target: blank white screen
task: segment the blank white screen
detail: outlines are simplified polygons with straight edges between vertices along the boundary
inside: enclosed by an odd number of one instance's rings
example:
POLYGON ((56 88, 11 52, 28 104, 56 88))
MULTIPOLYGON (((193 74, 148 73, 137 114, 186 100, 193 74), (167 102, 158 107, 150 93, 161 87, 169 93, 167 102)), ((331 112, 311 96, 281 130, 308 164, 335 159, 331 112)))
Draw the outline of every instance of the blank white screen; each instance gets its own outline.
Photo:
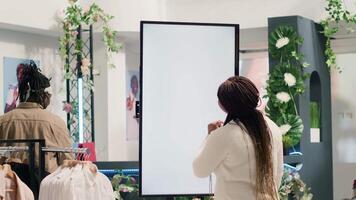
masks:
POLYGON ((141 149, 142 155, 142 195, 198 194, 209 194, 209 178, 201 179, 194 176, 192 168, 192 162, 207 134, 207 123, 216 120, 224 120, 225 115, 219 108, 216 94, 219 84, 234 74, 235 58, 235 26, 229 26, 173 25, 169 24, 143 24, 142 70, 143 81, 142 90, 143 100, 141 149))

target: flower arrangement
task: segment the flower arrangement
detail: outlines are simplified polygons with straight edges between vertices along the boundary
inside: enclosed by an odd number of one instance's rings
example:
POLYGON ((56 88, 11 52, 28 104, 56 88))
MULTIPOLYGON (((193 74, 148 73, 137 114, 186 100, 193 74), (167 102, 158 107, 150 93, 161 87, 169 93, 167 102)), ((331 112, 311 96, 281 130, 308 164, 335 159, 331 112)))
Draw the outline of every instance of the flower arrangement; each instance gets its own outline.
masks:
MULTIPOLYGON (((107 57, 110 58, 110 53, 116 53, 120 50, 121 46, 116 42, 117 31, 113 30, 109 25, 110 20, 114 17, 105 13, 97 4, 93 3, 89 8, 83 9, 76 0, 68 0, 70 4, 63 12, 64 16, 61 22, 63 30, 63 34, 59 40, 59 48, 60 54, 63 60, 67 59, 68 57, 67 47, 73 45, 75 50, 74 51, 74 55, 80 55, 83 59, 81 62, 81 67, 82 75, 85 76, 89 75, 90 69, 94 67, 89 59, 90 58, 86 58, 82 50, 84 43, 82 40, 77 38, 78 32, 78 28, 82 25, 87 25, 102 24, 103 40, 106 46, 107 57)), ((70 66, 67 63, 64 68, 66 72, 64 78, 67 79, 76 78, 71 70, 68 70, 70 66)), ((109 66, 113 66, 109 59, 108 64, 109 66)), ((88 82, 87 85, 92 86, 92 83, 88 82)))
POLYGON ((331 40, 334 36, 339 30, 339 23, 343 21, 347 23, 347 31, 350 33, 354 32, 354 31, 351 26, 351 24, 356 24, 356 14, 352 14, 347 10, 345 8, 343 4, 342 0, 326 0, 327 5, 325 9, 326 9, 328 15, 326 19, 323 20, 319 23, 321 24, 323 28, 323 32, 322 32, 326 38, 326 41, 325 46, 326 44, 325 54, 327 59, 326 63, 330 71, 333 67, 334 68, 340 73, 341 71, 341 67, 336 64, 336 55, 334 51, 332 50, 331 45, 331 40))
POLYGON ((312 200, 313 196, 311 193, 311 190, 307 186, 300 178, 299 174, 296 172, 292 172, 286 171, 283 175, 281 185, 278 192, 279 192, 279 196, 280 200, 288 200, 291 195, 293 199, 300 200, 312 200))
POLYGON ((134 178, 130 176, 126 176, 121 174, 118 174, 113 177, 112 182, 111 180, 114 190, 115 198, 118 200, 123 200, 125 195, 132 193, 133 193, 137 196, 138 196, 139 186, 134 178))
POLYGON ((303 40, 294 30, 292 27, 286 26, 281 26, 272 32, 269 41, 269 50, 271 57, 279 61, 270 74, 267 83, 267 95, 268 101, 266 111, 268 115, 280 128, 283 135, 284 148, 289 148, 293 147, 299 143, 304 127, 296 106, 295 97, 300 94, 304 93, 304 81, 307 77, 306 75, 302 75, 301 69, 308 66, 308 64, 302 61, 304 56, 298 53, 298 47, 302 44, 303 40))

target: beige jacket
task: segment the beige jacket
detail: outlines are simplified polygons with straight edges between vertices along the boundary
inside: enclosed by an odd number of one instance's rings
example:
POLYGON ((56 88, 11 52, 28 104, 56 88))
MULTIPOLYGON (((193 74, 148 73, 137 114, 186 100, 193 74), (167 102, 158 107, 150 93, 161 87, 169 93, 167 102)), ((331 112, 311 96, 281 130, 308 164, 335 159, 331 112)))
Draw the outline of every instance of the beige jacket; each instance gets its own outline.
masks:
POLYGON ((14 179, 7 177, 5 172, 4 171, 0 171, 0 200, 34 200, 34 196, 32 192, 28 187, 27 185, 23 183, 17 175, 13 172, 15 176, 14 179))
MULTIPOLYGON (((16 109, 11 111, 0 117, 0 139, 45 139, 47 147, 72 147, 72 142, 69 136, 67 128, 65 122, 59 117, 43 109, 39 104, 35 103, 20 103, 16 109)), ((57 161, 55 154, 51 153, 47 153, 45 158, 46 162, 45 170, 49 172, 55 171, 58 166, 57 161)), ((61 163, 65 159, 72 159, 71 155, 60 154, 58 162, 61 163)), ((21 158, 23 162, 27 163, 27 155, 23 154, 18 154, 17 157, 21 158)), ((36 155, 36 164, 38 167, 38 161, 39 155, 36 155)))
MULTIPOLYGON (((251 139, 246 132, 241 129, 235 122, 231 122, 226 125, 212 132, 205 141, 202 148, 193 163, 193 169, 196 176, 201 177, 206 177, 213 173, 216 175, 215 200, 255 200, 256 198, 255 192, 256 182, 256 164, 254 147, 251 139)), ((268 118, 264 117, 271 131, 273 140, 272 151, 274 180, 277 188, 279 188, 283 172, 283 152, 282 135, 277 125, 268 118)))

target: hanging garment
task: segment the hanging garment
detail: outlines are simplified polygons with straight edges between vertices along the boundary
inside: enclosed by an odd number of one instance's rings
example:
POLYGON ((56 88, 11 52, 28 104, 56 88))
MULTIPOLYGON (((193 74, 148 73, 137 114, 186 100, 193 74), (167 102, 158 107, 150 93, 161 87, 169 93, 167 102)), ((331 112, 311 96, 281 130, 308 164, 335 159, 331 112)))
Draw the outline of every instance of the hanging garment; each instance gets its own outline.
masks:
POLYGON ((23 183, 16 173, 13 172, 13 177, 9 177, 6 171, 2 170, 0 170, 0 200, 34 200, 34 196, 32 192, 27 186, 27 185, 23 183))
MULTIPOLYGON (((15 162, 9 162, 11 163, 7 163, 11 166, 12 171, 15 172, 22 181, 24 183, 33 191, 34 195, 36 198, 37 200, 39 193, 40 181, 40 177, 37 176, 39 170, 37 169, 30 170, 30 168, 28 164, 15 162)), ((45 172, 44 176, 49 175, 47 174, 49 173, 45 172)))
POLYGON ((81 199, 90 200, 115 200, 112 186, 110 180, 104 175, 98 171, 95 165, 89 162, 79 162, 78 160, 76 165, 70 166, 63 166, 59 168, 54 172, 46 177, 41 183, 40 190, 39 200, 83 200, 81 199))

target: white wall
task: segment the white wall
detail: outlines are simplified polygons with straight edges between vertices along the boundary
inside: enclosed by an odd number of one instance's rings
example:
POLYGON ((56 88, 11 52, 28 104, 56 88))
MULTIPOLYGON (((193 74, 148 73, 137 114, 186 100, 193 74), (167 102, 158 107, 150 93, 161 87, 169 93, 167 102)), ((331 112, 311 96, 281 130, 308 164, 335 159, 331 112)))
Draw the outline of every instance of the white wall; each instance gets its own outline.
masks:
POLYGON ((252 54, 253 58, 243 59, 243 57, 240 61, 239 75, 244 76, 248 78, 255 84, 259 91, 262 102, 258 109, 263 110, 264 110, 267 103, 267 100, 263 97, 267 92, 265 88, 266 88, 266 82, 268 79, 269 69, 268 56, 267 52, 263 53, 257 54, 252 54))
POLYGON ((47 30, 55 29, 56 25, 55 20, 55 16, 58 10, 62 10, 66 6, 67 2, 66 0, 56 0, 52 1, 44 0, 33 0, 29 1, 17 0, 13 0, 9 1, 2 1, 0 8, 0 23, 16 25, 35 28, 47 30))
MULTIPOLYGON (((121 31, 139 31, 139 20, 152 20, 185 21, 208 22, 239 23, 244 28, 259 27, 263 27, 267 25, 267 17, 293 15, 299 15, 310 18, 318 21, 324 14, 325 0, 291 0, 287 1, 273 0, 266 1, 256 0, 245 1, 227 0, 193 0, 127 0, 79 0, 84 6, 94 2, 101 6, 106 12, 116 16, 112 24, 115 29, 121 31)), ((66 0, 33 0, 29 1, 17 0, 12 0, 2 4, 0 8, 0 24, 10 24, 23 26, 46 30, 53 30, 57 29, 57 24, 55 20, 56 13, 64 8, 68 4, 66 0)))
POLYGON ((108 69, 108 122, 109 150, 108 148, 109 155, 108 160, 113 161, 127 161, 138 160, 138 141, 127 141, 126 138, 126 60, 125 51, 123 51, 113 57, 113 60, 117 68, 112 68, 108 69))
POLYGON ((100 42, 100 37, 94 36, 94 57, 93 63, 96 69, 100 71, 100 75, 94 77, 94 87, 95 85, 94 99, 95 135, 95 140, 97 159, 100 160, 107 160, 109 155, 108 148, 108 104, 108 82, 107 77, 108 75, 106 63, 105 49, 102 42, 100 42))
POLYGON ((126 76, 127 60, 130 60, 130 63, 136 63, 139 61, 139 57, 133 56, 135 58, 127 58, 126 49, 123 49, 119 54, 113 55, 111 61, 115 64, 116 68, 107 68, 106 63, 106 58, 103 44, 100 42, 100 38, 95 38, 96 43, 95 44, 94 64, 100 71, 100 76, 95 77, 95 123, 97 159, 100 161, 133 161, 138 160, 138 141, 126 141, 126 76))
POLYGON ((39 65, 43 66, 43 73, 52 78, 51 85, 51 93, 54 94, 51 100, 51 105, 49 106, 49 110, 61 116, 65 119, 65 114, 62 110, 62 103, 65 99, 65 90, 61 90, 64 82, 62 80, 63 65, 59 55, 58 54, 58 42, 57 38, 53 37, 43 36, 38 35, 6 30, 0 30, 0 81, 0 89, 1 87, 0 96, 0 106, 1 104, 0 114, 4 113, 3 112, 3 59, 5 57, 23 58, 27 58, 41 61, 39 65))
POLYGON ((97 3, 107 12, 115 16, 113 20, 112 25, 116 30, 121 31, 139 31, 139 24, 141 20, 166 20, 166 16, 165 12, 166 8, 166 0, 148 0, 150 1, 144 0, 106 0, 104 1, 94 1, 97 3))
POLYGON ((332 76, 332 114, 333 154, 334 200, 340 200, 351 197, 351 192, 353 180, 356 179, 356 102, 355 100, 356 96, 354 86, 356 85, 356 81, 355 77, 356 71, 355 61, 356 57, 356 53, 350 53, 346 54, 337 54, 337 62, 342 68, 342 74, 333 71, 332 76))
POLYGON ((240 24, 242 28, 263 27, 267 26, 267 18, 275 16, 300 15, 318 21, 324 16, 325 12, 324 8, 325 4, 325 0, 316 0, 312 1, 306 0, 291 0, 287 1, 273 0, 266 1, 256 0, 243 1, 239 0, 190 0, 109 0, 101 5, 116 16, 114 26, 117 26, 117 30, 124 31, 139 31, 139 21, 142 20, 180 21, 207 22, 234 23, 240 24))
MULTIPOLYGON (((0 27, 8 27, 12 25, 25 27, 48 31, 49 30, 58 31, 58 24, 56 21, 57 14, 65 8, 68 4, 68 0, 32 0, 30 1, 16 0, 3 2, 0 8, 0 27)), ((121 31, 137 31, 139 28, 139 22, 141 19, 152 20, 162 20, 162 14, 159 13, 165 7, 165 2, 161 0, 152 0, 148 1, 142 0, 79 0, 84 8, 91 3, 96 3, 104 9, 108 13, 115 16, 112 24, 115 29, 121 31)))

